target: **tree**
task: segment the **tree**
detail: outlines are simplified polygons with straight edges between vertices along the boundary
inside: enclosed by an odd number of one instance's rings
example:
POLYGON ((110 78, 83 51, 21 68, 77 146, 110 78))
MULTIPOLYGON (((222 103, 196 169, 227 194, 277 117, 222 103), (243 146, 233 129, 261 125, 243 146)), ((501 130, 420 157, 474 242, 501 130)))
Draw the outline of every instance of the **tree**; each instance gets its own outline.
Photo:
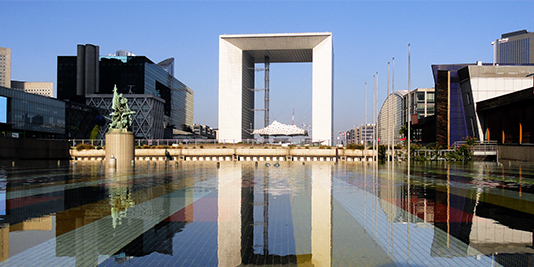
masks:
POLYGON ((193 130, 191 126, 184 124, 182 124, 182 131, 193 133, 193 130))
POLYGON ((404 137, 406 137, 407 130, 407 126, 405 123, 404 126, 403 124, 399 130, 399 134, 404 137))

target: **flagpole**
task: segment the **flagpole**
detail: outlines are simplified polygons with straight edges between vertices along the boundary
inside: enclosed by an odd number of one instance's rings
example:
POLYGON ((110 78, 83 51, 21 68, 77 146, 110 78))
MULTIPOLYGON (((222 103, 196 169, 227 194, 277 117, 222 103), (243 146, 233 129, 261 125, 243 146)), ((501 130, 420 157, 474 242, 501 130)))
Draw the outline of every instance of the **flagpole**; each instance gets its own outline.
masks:
POLYGON ((366 102, 367 96, 367 83, 365 83, 364 98, 364 125, 363 129, 364 130, 360 129, 360 137, 362 138, 364 145, 364 160, 367 161, 367 155, 366 151, 367 149, 366 142, 367 144, 366 135, 365 135, 367 132, 367 100, 366 102))
MULTIPOLYGON (((386 134, 388 142, 388 153, 386 153, 388 163, 389 161, 390 163, 389 156, 390 154, 391 156, 391 139, 389 135, 389 134, 391 127, 391 121, 390 112, 391 106, 390 108, 391 103, 391 99, 388 101, 390 102, 386 108, 387 108, 387 121, 386 134)), ((388 64, 388 95, 386 98, 386 102, 389 97, 389 87, 390 83, 389 78, 389 61, 388 64)))
POLYGON ((410 66, 411 62, 410 61, 410 44, 408 44, 408 91, 407 112, 407 128, 408 132, 407 137, 408 150, 407 148, 408 154, 407 156, 408 160, 408 171, 410 167, 410 159, 411 133, 411 98, 410 93, 411 91, 410 86, 411 88, 410 79, 411 71, 410 66))

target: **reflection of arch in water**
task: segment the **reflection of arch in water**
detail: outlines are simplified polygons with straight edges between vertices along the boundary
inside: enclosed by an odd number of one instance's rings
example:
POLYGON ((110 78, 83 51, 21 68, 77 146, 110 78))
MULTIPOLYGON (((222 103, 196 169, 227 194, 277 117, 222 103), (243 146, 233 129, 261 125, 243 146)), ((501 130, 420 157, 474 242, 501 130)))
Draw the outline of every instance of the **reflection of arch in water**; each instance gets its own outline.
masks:
MULTIPOLYGON (((287 176, 287 172, 291 172, 298 168, 285 169, 254 168, 252 164, 229 162, 222 162, 219 169, 218 200, 218 257, 220 266, 236 266, 242 264, 263 264, 270 263, 279 264, 311 261, 315 266, 330 266, 332 262, 332 253, 331 249, 332 237, 332 196, 331 192, 332 184, 331 165, 315 164, 311 166, 311 180, 312 186, 295 194, 291 193, 280 193, 275 185, 269 185, 269 181, 274 184, 278 174, 287 176), (273 225, 269 226, 269 217, 276 221, 276 215, 280 216, 279 208, 286 204, 291 206, 291 213, 292 223, 295 227, 292 232, 295 239, 294 254, 278 254, 274 251, 270 251, 269 241, 273 244, 281 244, 280 240, 276 240, 277 235, 269 235, 269 230, 279 226, 273 225), (277 200, 271 202, 274 198, 276 193, 277 200), (258 245, 259 240, 263 241, 262 245, 258 245), (255 230, 254 226, 261 228, 255 230)), ((309 176, 306 170, 310 170, 310 166, 298 165, 304 170, 300 170, 302 175, 309 176)), ((292 238, 290 235, 282 238, 292 238)), ((289 179, 285 180, 290 183, 289 179)))

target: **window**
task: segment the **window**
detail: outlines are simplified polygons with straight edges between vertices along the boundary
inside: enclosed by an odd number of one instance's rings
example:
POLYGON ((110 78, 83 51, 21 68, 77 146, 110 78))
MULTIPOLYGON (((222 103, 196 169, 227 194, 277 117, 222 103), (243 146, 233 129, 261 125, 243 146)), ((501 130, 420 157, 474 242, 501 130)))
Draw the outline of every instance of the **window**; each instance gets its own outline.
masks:
POLYGON ((435 114, 435 106, 433 105, 428 105, 427 108, 427 116, 430 116, 435 114))
POLYGON ((433 92, 427 92, 427 103, 435 103, 435 93, 433 92))
POLYGON ((7 98, 5 97, 1 97, 0 95, 0 123, 7 123, 7 98))
POLYGON ((417 113, 423 115, 425 114, 425 105, 423 104, 418 104, 417 107, 417 113))
POLYGON ((425 103, 425 92, 417 92, 416 96, 417 98, 417 103, 425 103))

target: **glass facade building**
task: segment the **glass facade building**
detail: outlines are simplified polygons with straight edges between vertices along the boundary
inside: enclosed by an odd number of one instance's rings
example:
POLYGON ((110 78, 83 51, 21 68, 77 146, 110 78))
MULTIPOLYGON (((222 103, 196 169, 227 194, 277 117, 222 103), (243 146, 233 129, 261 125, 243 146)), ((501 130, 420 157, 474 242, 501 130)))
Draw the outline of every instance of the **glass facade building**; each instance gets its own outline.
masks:
POLYGON ((165 103, 164 107, 165 115, 170 117, 169 120, 169 124, 175 126, 178 130, 183 125, 193 126, 194 100, 194 92, 184 84, 156 65, 147 63, 145 66, 145 94, 153 94, 164 99, 165 103))
MULTIPOLYGON (((58 60, 58 98, 71 100, 90 105, 95 105, 100 108, 107 109, 106 103, 111 101, 114 86, 117 86, 118 92, 123 94, 126 98, 136 101, 129 104, 133 110, 144 110, 148 112, 138 112, 134 119, 132 127, 136 138, 148 138, 152 139, 163 138, 163 128, 168 126, 180 130, 182 125, 193 126, 194 102, 194 95, 193 91, 160 66, 144 56, 101 56, 99 64, 99 90, 93 94, 86 93, 84 101, 78 100, 75 91, 76 79, 76 56, 60 56, 58 60), (156 131, 153 127, 161 128, 156 131), (164 107, 159 109, 160 104, 164 107)), ((169 66, 173 67, 173 61, 169 66)))
MULTIPOLYGON (((69 101, 70 102, 65 102, 65 106, 66 132, 66 137, 69 139, 90 139, 91 133, 99 123, 101 126, 104 121, 105 110, 97 108, 93 106, 89 106, 69 101)), ((102 127, 99 126, 97 129, 102 127)))
MULTIPOLYGON (((445 134, 448 138, 443 137, 448 140, 446 146, 450 146, 457 141, 461 141, 468 135, 464 107, 462 97, 462 93, 459 81, 458 71, 470 64, 452 64, 448 65, 432 65, 432 70, 436 87, 435 102, 444 104, 443 109, 439 109, 436 104, 436 114, 439 115, 437 121, 437 128, 446 130, 448 127, 449 132, 445 134), (438 87, 442 84, 447 88, 448 92, 444 92, 443 99, 439 99, 438 92, 438 87), (439 78, 438 71, 445 71, 449 73, 449 77, 447 81, 439 78), (448 117, 447 121, 443 121, 439 119, 442 114, 444 118, 448 117), (448 95, 449 102, 447 102, 447 95, 448 95)), ((438 129, 438 141, 440 133, 438 129)))
POLYGON ((76 96, 76 87, 77 79, 76 81, 77 65, 77 60, 76 56, 58 56, 57 63, 57 90, 56 95, 58 99, 59 99, 81 103, 84 103, 84 99, 76 96))
POLYGON ((173 76, 174 76, 174 58, 171 57, 171 58, 166 59, 156 64, 168 73, 173 76))
POLYGON ((6 123, 11 125, 13 132, 19 133, 19 137, 29 137, 52 138, 64 137, 66 128, 65 117, 65 102, 43 96, 18 91, 4 87, 0 87, 0 96, 5 97, 6 101, 1 101, 6 104, 0 107, 6 115, 6 123))

